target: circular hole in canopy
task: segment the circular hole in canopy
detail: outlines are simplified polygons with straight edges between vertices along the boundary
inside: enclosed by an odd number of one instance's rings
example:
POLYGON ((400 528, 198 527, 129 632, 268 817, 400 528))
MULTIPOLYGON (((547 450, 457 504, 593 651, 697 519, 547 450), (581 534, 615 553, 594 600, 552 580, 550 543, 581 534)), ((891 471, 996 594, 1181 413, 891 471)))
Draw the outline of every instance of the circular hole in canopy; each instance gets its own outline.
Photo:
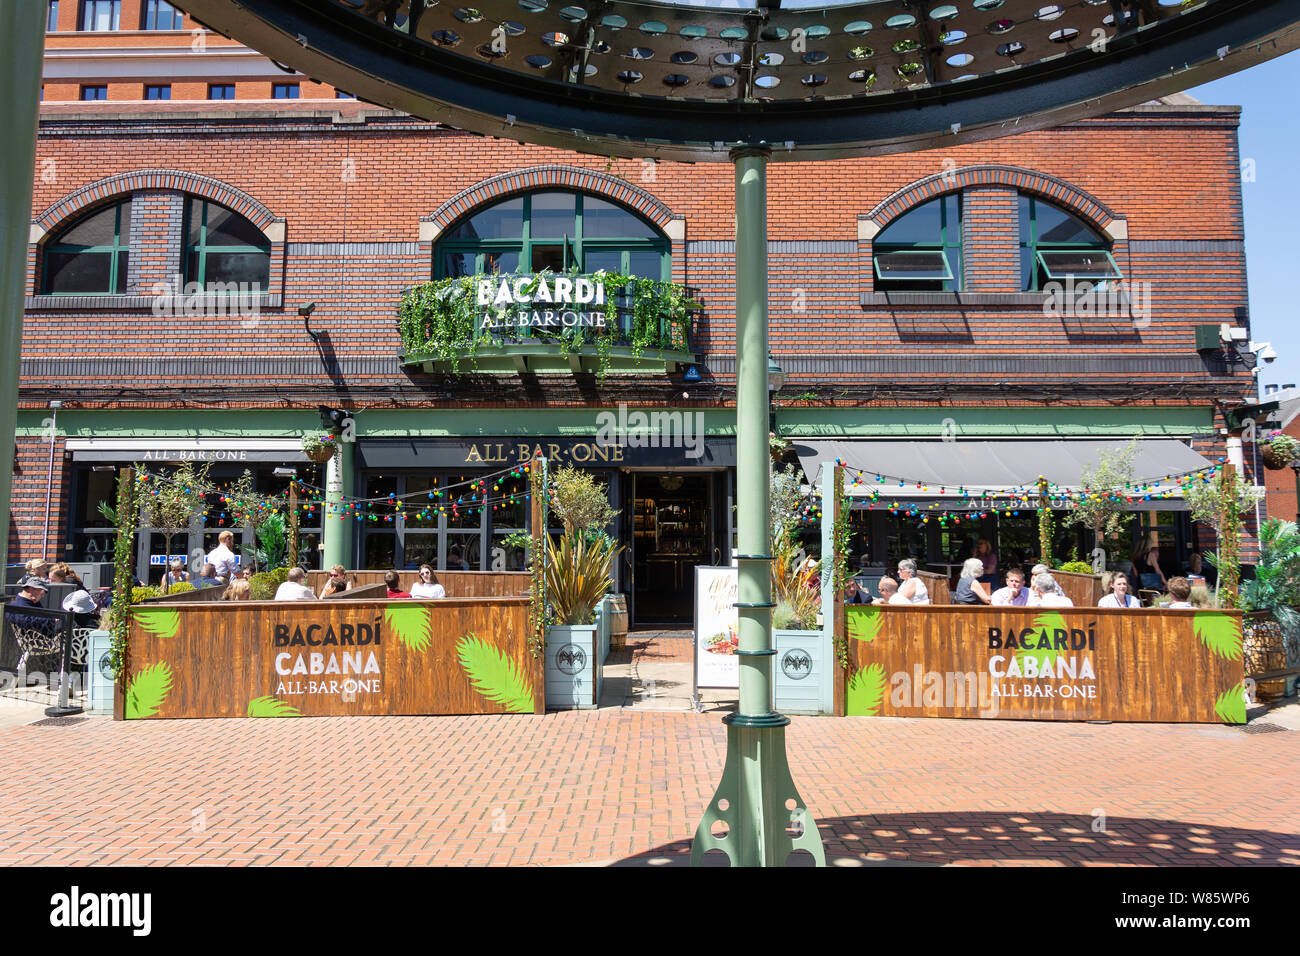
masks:
POLYGON ((604 41, 598 41, 591 46, 591 52, 595 54, 608 54, 612 48, 608 42, 604 41))
POLYGON ((484 44, 477 48, 477 53, 487 59, 495 59, 504 56, 504 52, 496 50, 489 44, 484 44))
POLYGON ((924 69, 921 63, 913 62, 899 64, 896 69, 899 75, 905 79, 909 79, 923 73, 924 69))
POLYGON ((859 83, 865 83, 868 87, 874 84, 877 78, 875 71, 871 70, 857 70, 852 72, 848 75, 848 79, 852 82, 859 83))
POLYGON ((506 21, 501 24, 502 29, 509 36, 518 36, 523 34, 527 31, 523 24, 516 21, 506 21))
POLYGON ((439 45, 446 46, 456 46, 461 40, 460 35, 451 30, 436 30, 430 35, 433 42, 439 45))
POLYGON ((756 86, 765 89, 773 88, 779 85, 780 79, 777 75, 765 74, 756 77, 754 82, 756 86))
POLYGON ((916 17, 910 14, 900 14, 888 18, 885 22, 886 27, 892 29, 906 29, 916 25, 916 17))
POLYGON ((583 8, 576 6, 563 7, 559 12, 559 16, 563 19, 573 22, 581 22, 587 18, 587 11, 583 8))
POLYGON ((1024 52, 1025 48, 1024 44, 1018 41, 1013 41, 999 46, 996 51, 998 55, 1009 57, 1014 57, 1024 52))
POLYGON ((736 81, 734 77, 727 75, 715 75, 708 80, 710 87, 722 89, 728 88, 734 85, 736 81))
POLYGON ((667 27, 664 23, 657 21, 648 21, 641 24, 639 28, 642 33, 648 35, 658 35, 666 33, 667 27))
POLYGON ((957 16, 959 12, 957 6, 950 4, 945 4, 936 7, 930 11, 930 17, 937 21, 942 21, 951 19, 957 16))
POLYGON ((789 37, 789 30, 778 26, 768 26, 763 28, 760 34, 760 40, 767 42, 778 42, 783 41, 789 37))
POLYGON ((523 58, 526 64, 536 69, 547 69, 552 63, 551 58, 541 54, 533 54, 523 58))
POLYGON ((697 25, 688 25, 682 27, 679 31, 679 35, 688 39, 699 39, 707 36, 707 28, 697 25))
POLYGON ((743 40, 748 38, 748 32, 744 28, 736 27, 730 27, 722 30, 719 35, 722 39, 743 40))
POLYGON ((675 64, 679 64, 683 65, 695 63, 698 59, 698 55, 690 51, 680 51, 671 54, 670 61, 675 64))
POLYGON ((845 26, 843 32, 852 36, 863 36, 870 32, 872 28, 872 24, 867 21, 859 20, 851 22, 845 26))
POLYGON ((1056 30, 1049 34, 1049 41, 1056 43, 1066 43, 1071 41, 1079 35, 1079 31, 1075 28, 1068 27, 1056 30))
POLYGON ((741 61, 741 55, 737 53, 722 53, 714 56, 714 63, 721 66, 733 66, 737 64, 741 61))
POLYGON ((624 70, 617 73, 617 78, 620 83, 627 84, 632 84, 640 82, 644 78, 642 73, 634 70, 624 70))
POLYGON ((763 66, 778 66, 785 62, 784 54, 772 51, 762 54, 759 58, 759 64, 763 66))
POLYGON ((967 33, 960 30, 945 31, 940 37, 940 41, 947 46, 957 45, 967 39, 967 33))
POLYGON ((670 87, 681 87, 686 85, 690 82, 689 77, 681 74, 668 74, 663 77, 663 83, 670 87))
POLYGON ((809 64, 817 64, 826 62, 829 58, 829 54, 823 51, 811 51, 802 55, 802 62, 809 64))
POLYGON ((461 7, 456 9, 453 13, 454 17, 462 22, 473 23, 483 20, 483 14, 478 9, 474 8, 461 7))
POLYGON ((985 11, 995 9, 1003 5, 1004 0, 974 0, 974 6, 976 10, 985 11))
POLYGON ((805 28, 805 36, 812 38, 828 36, 831 33, 830 28, 824 25, 814 25, 805 28))
POLYGON ((812 88, 816 88, 826 84, 828 78, 822 74, 812 73, 803 77, 800 81, 803 85, 812 88))
POLYGON ((1049 21, 1057 19, 1064 14, 1065 8, 1060 4, 1050 4, 1039 8, 1035 15, 1036 19, 1043 21, 1049 21))
POLYGON ((600 24, 603 27, 610 30, 619 30, 626 27, 628 22, 624 17, 616 15, 606 15, 601 19, 600 24))
POLYGON ((857 46, 848 50, 847 55, 850 60, 861 60, 869 58, 874 54, 874 50, 866 46, 857 46))
POLYGON ((892 52, 901 53, 911 52, 922 47, 919 40, 909 38, 897 41, 891 45, 892 52))
POLYGON ((1016 25, 1014 20, 1003 18, 991 22, 987 28, 987 32, 994 35, 999 35, 1010 31, 1016 25))
MULTIPOLYGON (((594 75, 597 71, 597 67, 588 63, 583 70, 583 76, 589 76, 594 75)), ((578 67, 576 64, 569 69, 570 76, 576 77, 578 73, 578 67)))
POLYGON ((548 45, 554 47, 558 47, 568 44, 569 40, 568 35, 561 32, 548 32, 541 35, 541 40, 548 45))
POLYGON ((640 60, 648 60, 654 58, 654 49, 645 47, 631 47, 625 55, 629 58, 640 60))
POLYGON ((963 67, 973 62, 974 56, 968 53, 958 53, 947 58, 946 63, 951 66, 956 67, 963 67))
POLYGON ((534 13, 538 13, 547 9, 547 0, 518 0, 519 7, 527 12, 534 13))

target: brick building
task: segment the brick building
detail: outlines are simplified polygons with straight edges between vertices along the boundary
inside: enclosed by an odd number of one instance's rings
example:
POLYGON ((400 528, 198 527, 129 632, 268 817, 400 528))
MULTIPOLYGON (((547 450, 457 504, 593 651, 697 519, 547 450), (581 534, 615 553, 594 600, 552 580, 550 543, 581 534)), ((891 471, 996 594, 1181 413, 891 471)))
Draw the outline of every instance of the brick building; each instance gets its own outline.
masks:
MULTIPOLYGON (((382 500, 358 521, 325 522, 325 533, 342 536, 352 566, 402 566, 417 561, 518 566, 503 536, 524 523, 522 503, 471 516, 383 506, 505 468, 541 445, 554 462, 596 467, 610 483, 628 550, 618 576, 646 619, 688 585, 690 565, 726 560, 734 473, 734 229, 731 167, 613 160, 475 136, 355 101, 180 19, 153 31, 166 3, 79 4, 54 2, 39 132, 10 549, 15 561, 39 554, 93 561, 110 539, 97 510, 119 465, 201 458, 227 479, 250 467, 266 489, 283 488, 282 466, 321 486, 326 478, 298 452, 298 436, 320 428, 318 405, 353 411, 356 442, 332 464, 349 495, 382 500), (543 269, 617 272, 676 283, 701 307, 690 316, 688 343, 639 350, 622 330, 607 372, 537 335, 485 350, 468 364, 413 352, 396 329, 403 292, 434 278, 543 269), (705 434, 700 448, 601 447, 599 415, 622 405, 632 410, 699 413, 705 434), (185 294, 185 282, 248 281, 245 292, 185 294)), ((1248 324, 1236 109, 1176 97, 1097 119, 948 150, 812 164, 774 163, 769 171, 771 350, 786 379, 776 397, 776 425, 814 479, 817 465, 839 449, 853 468, 907 479, 898 499, 855 511, 855 549, 875 563, 909 555, 951 563, 983 535, 1009 556, 1028 557, 1037 534, 1031 513, 937 496, 930 484, 1009 488, 1138 436, 1140 479, 1184 473, 1227 455, 1224 412, 1251 400, 1250 370, 1196 330, 1248 324), (968 514, 959 528, 906 514, 932 508, 968 514)), ((1200 535, 1173 500, 1137 500, 1137 533, 1158 533, 1168 574, 1176 573, 1200 535)), ((207 525, 191 529, 190 552, 211 544, 222 518, 215 502, 207 525)), ((141 570, 165 551, 160 536, 143 535, 141 570)), ((1093 545, 1084 535, 1061 532, 1058 557, 1093 545)), ((309 535, 321 534, 319 509, 303 518, 309 535)))

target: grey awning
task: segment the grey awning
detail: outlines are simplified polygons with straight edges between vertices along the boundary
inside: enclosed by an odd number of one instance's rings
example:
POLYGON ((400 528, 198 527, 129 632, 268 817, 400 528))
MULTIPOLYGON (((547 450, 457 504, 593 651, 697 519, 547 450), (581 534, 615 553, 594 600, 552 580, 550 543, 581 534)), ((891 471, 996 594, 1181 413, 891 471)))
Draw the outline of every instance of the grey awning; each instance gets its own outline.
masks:
MULTIPOLYGON (((863 486, 845 488, 850 494, 869 495, 873 489, 910 498, 938 496, 958 488, 993 494, 1031 487, 1041 475, 1063 490, 1082 488, 1082 470, 1096 468, 1103 451, 1123 447, 1124 442, 1112 440, 940 441, 795 441, 793 447, 811 481, 824 462, 842 460, 848 468, 865 473, 863 486), (877 475, 892 476, 882 483, 875 480, 877 475), (900 487, 897 479, 912 479, 900 487), (915 487, 919 480, 925 489, 915 487)), ((1160 479, 1190 473, 1216 464, 1175 439, 1139 440, 1134 465, 1134 476, 1140 483, 1157 485, 1153 495, 1170 492, 1174 498, 1182 498, 1178 483, 1160 479)))

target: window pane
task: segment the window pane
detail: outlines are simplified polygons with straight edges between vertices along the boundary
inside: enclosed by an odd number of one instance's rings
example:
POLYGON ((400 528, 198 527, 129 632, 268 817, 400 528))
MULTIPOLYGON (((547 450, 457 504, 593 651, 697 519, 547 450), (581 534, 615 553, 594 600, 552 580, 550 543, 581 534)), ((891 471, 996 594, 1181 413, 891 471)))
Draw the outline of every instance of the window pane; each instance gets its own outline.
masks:
POLYGON ((875 240, 876 244, 907 243, 940 244, 942 241, 941 200, 933 200, 906 213, 880 233, 875 240))
POLYGON ((477 533, 469 534, 448 533, 446 570, 481 570, 481 548, 480 539, 477 533))
POLYGON ((603 270, 609 272, 621 272, 622 266, 622 252, 618 250, 602 250, 600 251, 586 251, 584 271, 588 273, 592 273, 603 270))
POLYGON ((209 202, 207 213, 207 233, 206 244, 210 246, 233 245, 243 245, 259 247, 267 246, 268 242, 260 230, 244 217, 230 210, 209 202))
POLYGON ((214 100, 235 99, 235 88, 233 84, 210 84, 208 94, 209 100, 214 100))
POLYGON ((1101 238, 1080 220, 1062 210, 1042 202, 1034 202, 1037 225, 1037 244, 1044 245, 1070 243, 1102 243, 1101 238))
POLYGON ((47 32, 56 32, 58 27, 58 16, 59 4, 58 0, 49 0, 47 12, 47 24, 46 28, 47 32))
POLYGON ((1050 278, 1060 278, 1068 276, 1078 276, 1098 278, 1121 278, 1105 251, 1084 251, 1074 252, 1039 252, 1039 258, 1050 278))
POLYGON ((81 99, 84 101, 98 101, 107 99, 107 86, 97 85, 95 86, 83 86, 81 89, 81 99))
POLYGON ((531 268, 534 273, 549 269, 555 272, 561 272, 565 270, 565 249, 564 244, 541 244, 533 243, 532 248, 531 268))
POLYGON ((78 477, 79 497, 74 503, 73 527, 84 528, 110 527, 110 522, 97 510, 100 501, 116 508, 116 490, 117 470, 95 471, 90 468, 82 468, 78 477))
POLYGON ((435 568, 437 567, 438 537, 437 533, 414 533, 408 532, 405 536, 405 545, 403 567, 409 570, 417 569, 421 564, 428 564, 435 568))
POLYGON ((572 237, 576 235, 576 218, 575 195, 571 193, 551 192, 542 192, 531 195, 531 238, 549 238, 572 237))
POLYGON ((201 239, 203 222, 203 208, 206 202, 197 198, 190 198, 188 212, 187 245, 198 245, 201 239))
POLYGON ((874 258, 878 277, 883 280, 934 279, 944 280, 953 278, 944 252, 895 252, 879 254, 874 258))
POLYGON ((502 252, 485 252, 483 273, 513 273, 518 271, 520 258, 519 250, 502 252))
POLYGON ((299 96, 299 88, 297 84, 273 84, 272 94, 272 98, 277 99, 297 99, 299 96))
POLYGON ((629 253, 629 274, 658 281, 662 278, 662 254, 658 252, 644 251, 634 251, 629 253))
POLYGON ((170 85, 150 85, 145 87, 145 100, 171 100, 171 89, 170 85))
POLYGON ((118 259, 116 281, 116 288, 113 290, 118 294, 125 294, 127 290, 128 267, 129 253, 125 250, 117 253, 118 259))
POLYGON ((50 252, 46 258, 47 291, 56 294, 102 294, 111 292, 110 285, 111 253, 70 253, 50 252))
POLYGON ((474 215, 450 232, 448 238, 475 239, 521 239, 523 234, 523 197, 498 203, 474 215))
POLYGON ((204 283, 245 283, 258 286, 262 290, 269 288, 269 255, 264 253, 229 253, 208 251, 206 257, 206 264, 203 277, 194 277, 204 283))
POLYGON ((364 562, 364 569, 387 570, 395 568, 395 560, 396 538, 395 533, 367 532, 365 539, 364 562))
POLYGON ((407 494, 417 496, 408 499, 405 523, 407 528, 436 528, 438 524, 438 509, 445 499, 438 494, 439 484, 433 476, 421 475, 407 475, 407 494))
MULTIPOLYGON (((55 239, 55 244, 87 247, 96 246, 112 246, 117 228, 117 218, 118 206, 114 205, 102 210, 82 220, 55 239)), ((124 238, 129 229, 129 204, 123 204, 123 231, 124 238)))
POLYGON ((652 226, 622 207, 592 196, 583 196, 583 238, 660 238, 652 226))
POLYGON ((475 274, 475 265, 476 255, 471 252, 444 252, 443 257, 442 277, 455 277, 475 274))

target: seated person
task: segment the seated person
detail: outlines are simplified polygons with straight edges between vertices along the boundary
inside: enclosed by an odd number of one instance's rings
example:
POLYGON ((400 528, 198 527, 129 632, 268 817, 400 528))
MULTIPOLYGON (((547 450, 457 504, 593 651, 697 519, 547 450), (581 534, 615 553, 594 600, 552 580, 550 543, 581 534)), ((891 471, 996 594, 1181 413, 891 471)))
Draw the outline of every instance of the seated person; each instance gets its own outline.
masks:
MULTIPOLYGON (((1030 586, 1028 599, 1025 606, 1042 606, 1039 597, 1032 586, 1033 581, 1041 574, 1047 574, 1050 578, 1050 566, 1041 563, 1034 565, 1029 578, 1030 586)), ((1052 578, 1054 589, 1052 593, 1059 597, 1067 597, 1059 584, 1052 578)))
POLYGON ((162 589, 165 594, 171 586, 178 583, 188 582, 190 575, 185 569, 185 562, 181 559, 177 558, 170 561, 168 570, 164 575, 162 581, 162 589))
POLYGON ((987 604, 991 603, 991 595, 983 582, 984 562, 978 557, 972 557, 964 562, 960 578, 956 589, 953 595, 954 604, 972 605, 987 604))
POLYGON ((432 567, 428 563, 419 565, 418 574, 418 580, 413 586, 410 593, 413 598, 440 599, 446 598, 445 588, 440 584, 435 582, 433 578, 434 573, 432 567))
POLYGON ((1098 606, 1104 608, 1141 608, 1141 602, 1129 592, 1130 583, 1126 574, 1122 572, 1108 572, 1107 576, 1103 578, 1103 587, 1109 592, 1100 599, 1098 606))
POLYGON ((1195 606, 1190 600, 1192 589, 1188 578, 1179 576, 1168 580, 1168 588, 1170 596, 1173 600, 1167 607, 1173 609, 1189 609, 1195 606))
POLYGON ((251 586, 248 580, 241 578, 234 578, 227 586, 225 591, 222 596, 221 600, 251 600, 251 586))
POLYGON ((215 565, 211 563, 204 563, 199 579, 195 582, 197 587, 201 588, 219 586, 222 584, 221 579, 217 577, 215 565))
POLYGON ((850 578, 846 587, 844 600, 845 604, 870 604, 874 603, 866 589, 860 585, 856 579, 850 578))
POLYGON ((317 600, 316 596, 311 589, 303 584, 305 573, 301 567, 294 567, 288 570, 287 580, 279 586, 274 597, 275 601, 288 601, 317 600))
POLYGON ((89 626, 96 623, 99 613, 99 608, 95 600, 79 577, 67 563, 59 563, 50 570, 50 583, 68 583, 75 589, 62 600, 62 609, 74 614, 76 626, 89 626))
POLYGON ((48 582, 48 576, 50 572, 51 566, 50 562, 46 561, 42 558, 34 558, 26 562, 26 579, 37 578, 48 582))
POLYGON ((1029 596, 1029 591, 1025 586, 1025 576, 1023 571, 1018 568, 1014 568, 1007 571, 1005 576, 1006 586, 993 592, 990 603, 994 606, 1026 606, 1029 596))
POLYGON ((982 569, 979 579, 982 583, 989 584, 995 583, 997 579, 998 558, 987 538, 979 538, 973 555, 982 561, 982 569))
POLYGON ((400 576, 395 570, 391 570, 385 574, 385 581, 387 588, 386 597, 391 599, 398 598, 412 598, 411 593, 400 590, 400 576))
POLYGON ((48 583, 45 578, 29 575, 19 582, 20 592, 8 602, 4 614, 13 626, 40 631, 50 635, 61 625, 53 618, 15 613, 8 609, 15 608, 43 608, 43 601, 47 593, 48 583))
POLYGON ((346 569, 342 564, 336 564, 329 571, 327 580, 320 593, 319 597, 325 597, 332 594, 339 593, 350 588, 351 584, 347 577, 346 569))
POLYGON ((1034 595, 1031 599, 1030 606, 1053 607, 1073 607, 1073 602, 1061 592, 1059 586, 1050 573, 1043 572, 1036 575, 1033 580, 1034 595))
POLYGON ((899 586, 898 594, 904 600, 900 601, 890 601, 890 603, 905 603, 923 605, 927 605, 931 603, 930 597, 924 581, 917 574, 918 565, 916 561, 909 558, 899 562, 898 571, 901 582, 899 586))
POLYGON ((897 605, 910 605, 910 602, 899 594, 899 584, 894 578, 885 577, 880 580, 878 587, 881 597, 870 602, 876 605, 892 604, 897 605))

